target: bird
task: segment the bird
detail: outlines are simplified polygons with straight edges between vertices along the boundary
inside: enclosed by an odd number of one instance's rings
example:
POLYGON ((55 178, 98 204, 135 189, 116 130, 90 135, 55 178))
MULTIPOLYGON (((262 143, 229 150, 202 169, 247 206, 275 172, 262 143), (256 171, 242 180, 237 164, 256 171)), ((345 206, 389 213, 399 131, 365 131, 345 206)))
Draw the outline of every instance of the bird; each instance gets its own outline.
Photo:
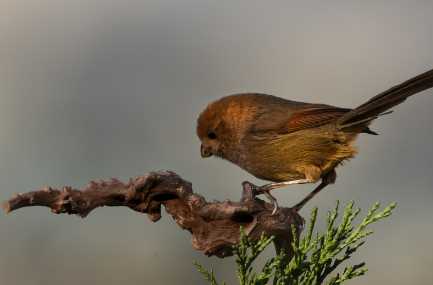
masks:
POLYGON ((301 102, 261 93, 245 93, 229 95, 208 104, 198 117, 196 131, 198 137, 201 142, 200 151, 203 158, 214 156, 231 162, 258 178, 271 182, 261 186, 252 184, 255 195, 264 194, 274 205, 273 215, 278 209, 278 202, 271 194, 271 190, 295 184, 321 183, 300 202, 294 208, 299 209, 329 184, 335 183, 337 177, 336 168, 357 155, 357 149, 354 144, 359 134, 378 135, 369 127, 372 122, 382 116, 391 113, 390 109, 402 103, 411 96, 433 87, 433 69, 387 89, 354 109, 338 107, 331 105, 301 102))

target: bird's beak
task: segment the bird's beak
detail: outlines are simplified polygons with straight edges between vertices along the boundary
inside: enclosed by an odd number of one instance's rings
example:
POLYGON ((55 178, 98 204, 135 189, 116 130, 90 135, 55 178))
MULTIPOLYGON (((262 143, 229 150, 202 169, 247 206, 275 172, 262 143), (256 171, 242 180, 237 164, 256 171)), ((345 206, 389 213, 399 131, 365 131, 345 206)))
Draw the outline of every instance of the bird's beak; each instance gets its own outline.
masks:
POLYGON ((204 147, 202 143, 200 150, 201 156, 202 158, 206 158, 212 156, 212 152, 210 148, 205 146, 204 147))

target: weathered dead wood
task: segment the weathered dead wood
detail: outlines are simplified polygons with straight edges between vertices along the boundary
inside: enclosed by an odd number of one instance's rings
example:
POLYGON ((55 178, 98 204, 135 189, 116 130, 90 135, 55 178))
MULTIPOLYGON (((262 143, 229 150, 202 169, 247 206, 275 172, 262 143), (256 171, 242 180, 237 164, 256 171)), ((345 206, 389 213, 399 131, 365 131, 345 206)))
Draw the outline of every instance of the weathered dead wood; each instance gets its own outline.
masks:
POLYGON ((238 202, 227 201, 219 202, 208 202, 200 195, 193 193, 191 183, 183 179, 174 172, 163 171, 149 173, 130 180, 128 184, 115 179, 105 181, 91 182, 88 186, 81 190, 65 187, 61 190, 48 187, 35 191, 17 195, 2 205, 7 213, 23 207, 36 206, 42 206, 49 207, 53 213, 60 213, 75 214, 85 218, 94 208, 105 206, 124 206, 136 211, 147 214, 154 223, 161 218, 161 204, 165 207, 167 213, 171 215, 180 227, 189 231, 192 235, 192 244, 195 249, 202 251, 207 255, 215 255, 219 257, 231 256, 231 247, 238 242, 240 226, 242 226, 249 237, 255 241, 263 234, 270 236, 275 236, 276 251, 283 250, 290 256, 290 245, 292 238, 292 224, 298 229, 298 235, 301 231, 304 223, 302 218, 295 209, 282 207, 272 216, 273 205, 254 197, 251 185, 247 181, 243 185, 242 199, 238 202))

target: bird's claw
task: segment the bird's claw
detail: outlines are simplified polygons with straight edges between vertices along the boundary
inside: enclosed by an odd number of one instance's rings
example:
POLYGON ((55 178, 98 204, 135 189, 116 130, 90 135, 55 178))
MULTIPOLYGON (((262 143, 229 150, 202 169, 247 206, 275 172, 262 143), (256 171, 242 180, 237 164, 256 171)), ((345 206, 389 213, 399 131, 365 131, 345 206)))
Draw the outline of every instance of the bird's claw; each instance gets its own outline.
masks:
POLYGON ((278 202, 276 198, 273 196, 272 196, 270 192, 273 188, 268 185, 258 186, 248 182, 249 186, 249 188, 250 186, 254 196, 260 195, 263 194, 271 203, 274 207, 271 216, 272 214, 272 216, 276 214, 279 208, 278 202))
POLYGON ((278 202, 276 198, 270 194, 270 191, 264 191, 263 193, 270 201, 273 205, 274 207, 271 215, 274 216, 277 212, 279 208, 278 202))

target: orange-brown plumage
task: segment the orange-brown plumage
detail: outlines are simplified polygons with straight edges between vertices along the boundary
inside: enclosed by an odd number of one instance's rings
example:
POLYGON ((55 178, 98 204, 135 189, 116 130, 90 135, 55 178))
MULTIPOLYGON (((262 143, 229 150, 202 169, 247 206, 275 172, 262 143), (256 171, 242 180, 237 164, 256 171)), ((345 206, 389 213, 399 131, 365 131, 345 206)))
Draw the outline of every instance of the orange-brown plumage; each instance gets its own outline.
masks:
POLYGON ((210 104, 198 119, 197 133, 208 152, 228 160, 238 165, 257 177, 266 180, 277 182, 308 178, 316 181, 344 160, 352 157, 356 153, 351 144, 357 133, 338 131, 333 124, 327 124, 351 110, 319 104, 309 104, 285 100, 274 96, 262 94, 238 94, 225 97, 210 104), (211 134, 215 134, 216 138, 209 138, 211 134))
POLYGON ((364 104, 354 109, 348 109, 322 104, 313 104, 288 100, 271 95, 251 93, 226 96, 208 105, 198 118, 197 134, 202 143, 201 152, 203 157, 214 155, 230 161, 259 178, 275 182, 296 181, 300 183, 315 182, 321 179, 327 184, 332 183, 335 179, 335 168, 345 160, 352 158, 357 153, 353 143, 359 133, 376 134, 368 128, 371 122, 390 108, 403 102, 408 97, 426 89, 433 87, 433 69, 391 88, 374 97, 364 104))

